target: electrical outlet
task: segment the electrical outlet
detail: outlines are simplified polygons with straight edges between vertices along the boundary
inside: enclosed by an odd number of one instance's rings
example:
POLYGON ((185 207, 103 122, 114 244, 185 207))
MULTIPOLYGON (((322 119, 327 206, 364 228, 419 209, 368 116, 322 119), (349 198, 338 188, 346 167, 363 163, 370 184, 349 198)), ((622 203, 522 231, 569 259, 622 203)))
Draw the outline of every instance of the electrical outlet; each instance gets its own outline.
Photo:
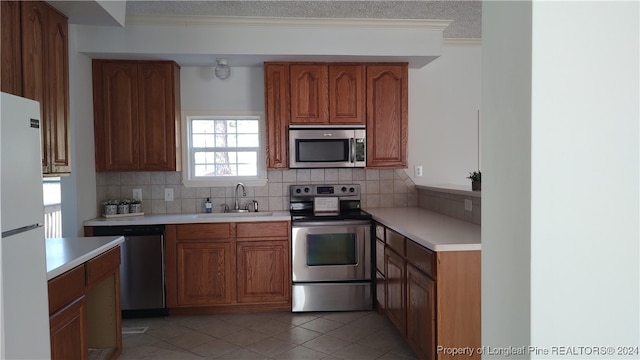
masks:
POLYGON ((464 202, 464 206, 466 211, 472 211, 472 200, 470 199, 465 199, 464 202))
POLYGON ((173 188, 165 188, 164 191, 164 200, 167 201, 174 201, 174 193, 173 188))
POLYGON ((416 166, 415 167, 415 175, 416 177, 420 177, 423 176, 423 170, 422 166, 418 165, 416 166))
POLYGON ((134 188, 133 190, 132 188, 132 197, 135 199, 142 200, 142 189, 138 188, 134 188))

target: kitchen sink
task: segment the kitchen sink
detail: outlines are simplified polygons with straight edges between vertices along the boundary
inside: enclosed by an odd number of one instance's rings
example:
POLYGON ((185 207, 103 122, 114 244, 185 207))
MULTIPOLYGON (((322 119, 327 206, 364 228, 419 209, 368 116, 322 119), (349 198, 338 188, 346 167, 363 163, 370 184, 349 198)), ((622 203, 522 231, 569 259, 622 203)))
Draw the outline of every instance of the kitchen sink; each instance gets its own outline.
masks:
POLYGON ((217 218, 238 217, 258 217, 271 216, 274 214, 271 212, 229 212, 225 213, 207 213, 197 214, 197 218, 217 218))

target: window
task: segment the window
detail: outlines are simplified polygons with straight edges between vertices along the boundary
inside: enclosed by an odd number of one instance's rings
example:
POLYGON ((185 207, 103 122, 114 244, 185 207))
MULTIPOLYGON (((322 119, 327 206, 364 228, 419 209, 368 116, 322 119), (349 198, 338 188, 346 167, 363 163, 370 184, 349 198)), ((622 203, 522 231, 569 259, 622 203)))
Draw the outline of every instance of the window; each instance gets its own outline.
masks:
POLYGON ((234 185, 240 181, 248 185, 258 186, 266 184, 266 176, 264 156, 263 126, 262 117, 258 115, 229 116, 225 115, 185 115, 186 126, 184 148, 186 169, 183 169, 183 181, 186 186, 194 187, 199 186, 223 186, 234 185))

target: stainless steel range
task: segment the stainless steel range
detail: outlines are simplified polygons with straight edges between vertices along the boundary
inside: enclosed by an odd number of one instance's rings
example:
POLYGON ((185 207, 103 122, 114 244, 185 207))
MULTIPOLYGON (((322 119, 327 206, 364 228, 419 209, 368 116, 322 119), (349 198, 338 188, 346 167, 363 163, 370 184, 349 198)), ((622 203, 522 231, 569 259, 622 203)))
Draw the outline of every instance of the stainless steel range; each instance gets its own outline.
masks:
POLYGON ((325 311, 369 310, 373 308, 372 294, 371 223, 371 216, 360 209, 360 186, 356 184, 331 184, 327 185, 290 185, 290 210, 292 217, 292 312, 325 311))

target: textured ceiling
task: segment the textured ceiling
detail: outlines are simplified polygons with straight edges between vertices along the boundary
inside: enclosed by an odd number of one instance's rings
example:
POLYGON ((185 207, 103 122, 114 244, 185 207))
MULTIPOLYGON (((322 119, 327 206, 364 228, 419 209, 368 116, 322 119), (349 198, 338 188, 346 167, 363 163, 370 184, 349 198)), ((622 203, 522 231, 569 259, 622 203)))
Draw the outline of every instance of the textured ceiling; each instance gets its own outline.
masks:
POLYGON ((133 1, 129 0, 126 9, 127 15, 140 16, 169 16, 173 15, 180 16, 204 15, 213 16, 250 16, 283 17, 336 18, 397 19, 415 19, 454 20, 444 31, 443 36, 447 38, 481 38, 481 1, 433 1, 429 0, 417 1, 342 1, 336 0, 314 1, 189 1, 185 0, 177 1, 133 1))

